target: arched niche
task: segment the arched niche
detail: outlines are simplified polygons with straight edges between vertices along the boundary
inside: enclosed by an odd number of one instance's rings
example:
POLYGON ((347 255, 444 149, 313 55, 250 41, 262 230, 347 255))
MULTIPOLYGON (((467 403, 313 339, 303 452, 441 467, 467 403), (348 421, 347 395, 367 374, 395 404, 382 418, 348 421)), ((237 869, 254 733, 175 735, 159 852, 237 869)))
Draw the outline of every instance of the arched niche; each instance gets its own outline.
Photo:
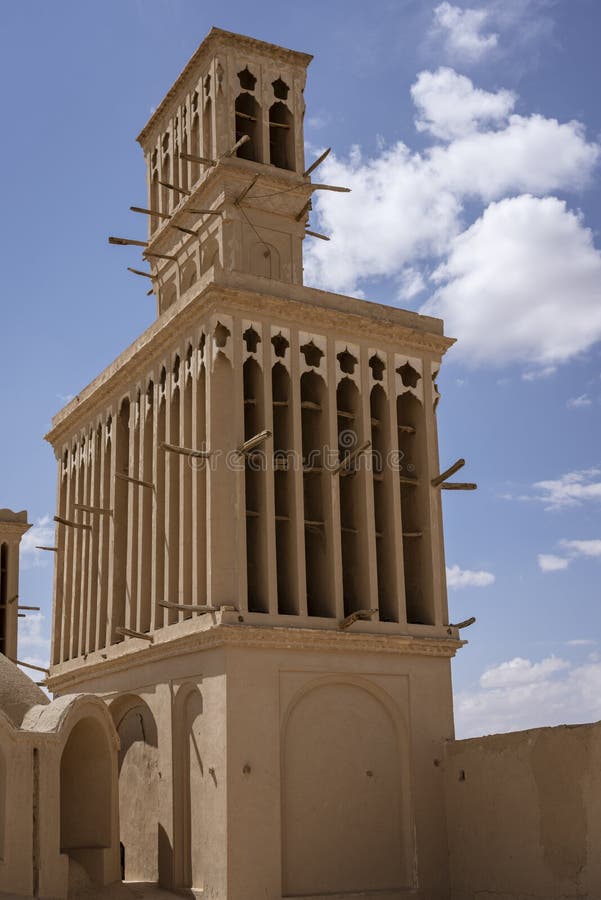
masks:
POLYGON ((187 261, 183 269, 181 277, 181 289, 182 293, 189 289, 196 281, 198 276, 197 271, 196 262, 192 259, 187 261))
POLYGON ((113 781, 112 777, 113 751, 106 727, 97 718, 88 715, 78 720, 70 732, 62 752, 60 766, 60 850, 84 867, 92 879, 97 878, 104 868, 104 851, 112 846, 112 815, 113 781))
POLYGON ((204 795, 207 774, 204 761, 202 721, 203 711, 203 699, 200 691, 196 685, 185 685, 179 688, 174 708, 175 763, 174 768, 174 808, 176 871, 176 882, 178 887, 202 890, 204 883, 205 860, 203 850, 207 846, 210 826, 204 795))
POLYGON ((270 164, 284 169, 295 170, 294 136, 294 128, 293 115, 285 103, 277 102, 271 106, 269 113, 270 164))
POLYGON ((411 850, 407 765, 408 748, 395 719, 394 703, 381 690, 359 678, 343 679, 330 677, 308 686, 293 703, 284 726, 283 741, 283 870, 285 895, 324 895, 398 890, 409 886, 411 850))
POLYGON ((261 135, 262 131, 261 114, 261 107, 254 97, 247 92, 243 92, 235 100, 235 118, 236 142, 246 135, 249 139, 236 151, 237 157, 257 162, 262 162, 262 154, 261 135))
POLYGON ((156 882, 159 876, 158 858, 159 838, 159 759, 157 726, 152 712, 143 699, 135 695, 128 695, 113 702, 110 710, 120 741, 120 748, 118 756, 120 842, 122 847, 125 881, 156 882))
POLYGON ((208 236, 201 246, 201 269, 202 273, 206 272, 210 267, 219 263, 219 244, 217 239, 213 236, 208 236))
POLYGON ((274 279, 280 279, 281 273, 280 255, 276 248, 266 243, 258 241, 251 246, 249 256, 249 266, 251 274, 274 279))

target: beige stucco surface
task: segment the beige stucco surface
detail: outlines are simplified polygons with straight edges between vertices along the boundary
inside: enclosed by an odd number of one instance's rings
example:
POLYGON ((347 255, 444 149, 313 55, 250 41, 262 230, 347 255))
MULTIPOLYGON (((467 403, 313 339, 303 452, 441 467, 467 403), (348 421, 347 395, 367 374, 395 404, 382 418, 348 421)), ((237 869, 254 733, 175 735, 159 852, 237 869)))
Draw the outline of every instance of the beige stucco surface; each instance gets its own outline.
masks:
POLYGON ((545 728, 447 743, 445 762, 452 900, 500 898, 504 900, 588 898, 595 900, 601 895, 601 724, 545 728))

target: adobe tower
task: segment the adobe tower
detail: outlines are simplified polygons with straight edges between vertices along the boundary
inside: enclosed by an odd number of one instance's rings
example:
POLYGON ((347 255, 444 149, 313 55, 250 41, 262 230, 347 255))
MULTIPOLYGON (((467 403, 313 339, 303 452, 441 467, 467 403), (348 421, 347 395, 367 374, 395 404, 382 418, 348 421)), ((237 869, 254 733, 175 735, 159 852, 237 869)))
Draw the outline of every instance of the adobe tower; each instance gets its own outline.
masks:
POLYGON ((51 689, 58 693, 92 692, 107 701, 120 735, 120 814, 126 878, 192 889, 216 900, 273 900, 284 897, 446 898, 448 862, 442 767, 443 742, 453 736, 450 660, 462 642, 447 613, 440 493, 435 378, 450 341, 440 320, 306 287, 302 284, 302 248, 312 194, 319 189, 306 170, 303 148, 304 83, 310 56, 213 28, 139 136, 147 164, 149 233, 143 251, 157 305, 157 320, 54 419, 49 438, 58 459, 58 511, 51 689))

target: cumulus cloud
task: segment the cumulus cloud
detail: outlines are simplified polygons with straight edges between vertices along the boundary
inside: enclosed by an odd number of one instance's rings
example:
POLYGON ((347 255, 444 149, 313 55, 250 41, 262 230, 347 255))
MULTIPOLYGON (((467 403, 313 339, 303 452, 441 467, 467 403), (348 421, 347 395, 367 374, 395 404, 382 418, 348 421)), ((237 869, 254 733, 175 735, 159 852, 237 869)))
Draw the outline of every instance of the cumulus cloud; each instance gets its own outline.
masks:
POLYGON ((503 123, 515 105, 516 99, 514 92, 503 90, 493 93, 475 87, 471 79, 448 67, 440 67, 436 72, 422 71, 411 89, 411 95, 417 111, 416 126, 418 131, 427 132, 445 141, 464 136, 478 130, 482 124, 495 125, 503 123))
POLYGON ((452 589, 457 589, 467 587, 484 587, 492 585, 496 579, 494 574, 483 570, 478 570, 461 569, 457 564, 446 568, 447 582, 448 587, 452 589))
POLYGON ((469 61, 478 61, 489 51, 498 45, 498 35, 494 33, 488 33, 484 31, 489 15, 486 10, 469 8, 463 9, 445 1, 434 8, 434 30, 442 35, 447 52, 453 57, 469 61))
POLYGON ((565 558, 550 554, 538 554, 537 561, 538 561, 538 565, 542 572, 546 573, 564 570, 568 568, 570 560, 565 558))
POLYGON ((31 652, 43 653, 46 659, 49 653, 50 641, 45 616, 41 613, 29 613, 21 622, 19 628, 19 646, 20 650, 31 652))
POLYGON ((469 737, 487 733, 504 732, 541 726, 594 721, 601 718, 601 663, 594 660, 575 666, 555 656, 536 662, 519 657, 485 671, 481 677, 479 688, 473 691, 463 691, 456 694, 455 703, 457 733, 459 737, 469 737))
POLYGON ((601 557, 601 540, 597 539, 587 540, 567 540, 565 539, 560 541, 560 545, 569 553, 575 557, 582 557, 597 558, 601 557))
POLYGON ((547 511, 553 511, 568 507, 579 506, 588 501, 601 501, 601 469, 595 468, 591 468, 584 470, 579 470, 564 474, 556 479, 537 482, 533 485, 535 500, 544 503, 547 511))
POLYGON ((592 401, 590 397, 586 394, 582 394, 574 398, 567 399, 566 406, 570 409, 587 407, 592 405, 592 401))
POLYGON ((421 73, 412 89, 421 128, 446 139, 416 154, 403 142, 380 148, 369 158, 356 146, 345 159, 331 154, 322 166, 322 181, 351 187, 349 196, 324 191, 313 199, 317 229, 331 235, 330 243, 312 242, 305 254, 306 282, 323 288, 362 296, 365 279, 388 278, 399 284, 398 301, 405 302, 425 290, 425 274, 433 270, 432 295, 423 311, 447 317, 447 331, 460 339, 454 355, 480 365, 518 361, 528 366, 528 379, 551 373, 558 364, 589 348, 601 335, 601 256, 580 216, 570 211, 563 201, 543 195, 560 190, 580 190, 588 184, 599 156, 599 146, 588 141, 578 122, 563 123, 537 115, 525 116, 511 114, 515 97, 507 91, 479 91, 470 80, 449 69, 421 73), (468 228, 464 220, 467 203, 489 207, 468 228))
POLYGON ((529 360, 543 367, 565 361, 584 351, 601 338, 601 254, 594 246, 591 231, 584 227, 579 217, 567 209, 565 203, 555 198, 537 198, 527 195, 492 203, 472 226, 453 240, 448 259, 433 274, 440 287, 422 309, 425 313, 445 317, 448 332, 461 338, 457 353, 469 365, 500 364, 529 360))
POLYGON ((21 541, 20 548, 20 565, 23 569, 27 569, 46 566, 52 561, 48 559, 49 554, 36 549, 37 545, 46 546, 54 546, 55 530, 54 524, 49 514, 46 514, 37 519, 30 529, 26 532, 21 541))

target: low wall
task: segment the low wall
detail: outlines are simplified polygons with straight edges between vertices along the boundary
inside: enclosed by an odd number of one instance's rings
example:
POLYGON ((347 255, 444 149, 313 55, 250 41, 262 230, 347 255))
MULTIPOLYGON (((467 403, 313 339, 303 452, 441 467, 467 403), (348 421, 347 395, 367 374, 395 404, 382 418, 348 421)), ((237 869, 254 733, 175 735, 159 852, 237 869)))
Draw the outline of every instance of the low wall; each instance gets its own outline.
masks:
POLYGON ((590 725, 555 727, 449 742, 446 748, 446 792, 448 813, 452 900, 569 900, 586 898, 601 899, 601 722, 590 725))

